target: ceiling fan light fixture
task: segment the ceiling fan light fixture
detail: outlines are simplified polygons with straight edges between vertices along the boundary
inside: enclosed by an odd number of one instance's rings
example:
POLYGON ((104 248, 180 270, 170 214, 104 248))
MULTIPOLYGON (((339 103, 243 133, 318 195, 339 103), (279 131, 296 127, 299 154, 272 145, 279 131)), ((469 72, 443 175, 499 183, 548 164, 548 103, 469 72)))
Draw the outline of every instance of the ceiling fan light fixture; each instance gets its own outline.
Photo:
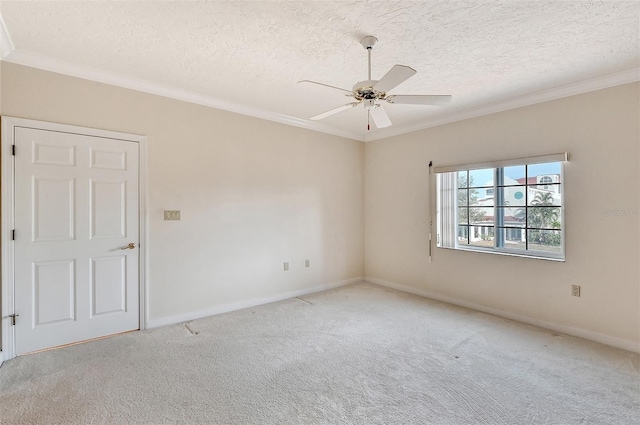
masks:
POLYGON ((377 106, 375 103, 375 99, 364 99, 363 102, 365 109, 367 109, 369 110, 376 107, 377 106))

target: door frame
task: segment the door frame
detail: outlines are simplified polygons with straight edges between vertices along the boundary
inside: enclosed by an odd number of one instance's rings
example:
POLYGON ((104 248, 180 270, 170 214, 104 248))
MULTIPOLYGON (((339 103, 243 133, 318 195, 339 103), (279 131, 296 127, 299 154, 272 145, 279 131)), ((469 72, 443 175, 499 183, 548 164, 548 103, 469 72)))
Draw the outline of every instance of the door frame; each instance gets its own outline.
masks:
POLYGON ((16 357, 15 350, 15 327, 11 325, 10 315, 15 313, 14 246, 12 235, 14 227, 15 205, 15 163, 11 148, 15 143, 15 128, 22 127, 113 139, 138 143, 139 149, 139 161, 138 165, 139 183, 138 191, 139 201, 139 233, 138 237, 139 253, 139 326, 141 331, 147 327, 147 256, 148 252, 146 248, 148 243, 146 221, 147 192, 146 187, 146 136, 34 120, 12 117, 0 116, 2 134, 0 146, 1 158, 1 222, 0 226, 2 258, 1 295, 0 316, 2 324, 2 344, 0 352, 0 366, 3 361, 16 357))

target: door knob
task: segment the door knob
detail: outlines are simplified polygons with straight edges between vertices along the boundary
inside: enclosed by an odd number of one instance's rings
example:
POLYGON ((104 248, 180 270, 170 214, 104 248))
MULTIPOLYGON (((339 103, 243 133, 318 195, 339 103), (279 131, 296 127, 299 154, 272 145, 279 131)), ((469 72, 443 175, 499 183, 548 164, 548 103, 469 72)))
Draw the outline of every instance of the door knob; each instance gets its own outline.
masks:
POLYGON ((136 244, 132 242, 127 245, 123 247, 121 247, 121 250, 132 249, 134 249, 136 246, 136 244))

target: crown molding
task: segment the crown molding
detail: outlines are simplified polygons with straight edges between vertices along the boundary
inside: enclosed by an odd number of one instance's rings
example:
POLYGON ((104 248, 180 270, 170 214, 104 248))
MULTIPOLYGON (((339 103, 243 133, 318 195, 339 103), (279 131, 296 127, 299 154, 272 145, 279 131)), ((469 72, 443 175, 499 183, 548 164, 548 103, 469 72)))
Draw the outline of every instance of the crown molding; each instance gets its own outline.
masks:
POLYGON ((297 127, 360 141, 364 141, 362 134, 340 129, 312 121, 270 111, 260 109, 180 89, 159 84, 149 81, 135 78, 125 75, 109 72, 30 52, 20 50, 16 50, 4 21, 0 14, 0 60, 84 79, 126 88, 214 108, 297 127))
POLYGON ((640 68, 633 68, 627 70, 564 85, 517 97, 475 107, 429 119, 418 124, 385 129, 364 138, 365 142, 387 138, 417 131, 450 123, 540 103, 571 96, 608 88, 624 84, 640 81, 640 68))
POLYGON ((15 49, 5 23, 1 15, 0 16, 0 60, 2 60, 13 52, 15 49))
POLYGON ((283 114, 255 108, 240 104, 148 81, 84 66, 34 53, 18 50, 13 50, 3 58, 4 61, 66 75, 152 94, 218 109, 266 120, 359 141, 363 141, 362 135, 333 127, 283 114))
POLYGON ((364 134, 337 128, 316 122, 228 101, 120 74, 109 72, 30 52, 16 50, 4 21, 0 14, 0 60, 84 79, 117 86, 236 113, 315 131, 365 142, 383 139, 455 122, 562 98, 634 82, 640 81, 640 68, 634 68, 533 93, 441 115, 412 125, 398 126, 378 130, 374 133, 364 134))

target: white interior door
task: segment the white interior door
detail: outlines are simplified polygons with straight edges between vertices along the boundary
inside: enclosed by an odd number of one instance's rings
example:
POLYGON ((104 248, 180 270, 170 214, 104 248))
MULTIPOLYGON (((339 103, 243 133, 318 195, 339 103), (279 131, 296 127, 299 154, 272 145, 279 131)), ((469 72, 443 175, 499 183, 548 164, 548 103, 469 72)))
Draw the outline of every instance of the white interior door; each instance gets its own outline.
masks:
POLYGON ((138 143, 120 140, 39 129, 15 127, 15 205, 14 280, 16 324, 15 329, 15 351, 17 355, 37 350, 131 330, 139 329, 139 294, 138 249, 139 227, 138 143))

